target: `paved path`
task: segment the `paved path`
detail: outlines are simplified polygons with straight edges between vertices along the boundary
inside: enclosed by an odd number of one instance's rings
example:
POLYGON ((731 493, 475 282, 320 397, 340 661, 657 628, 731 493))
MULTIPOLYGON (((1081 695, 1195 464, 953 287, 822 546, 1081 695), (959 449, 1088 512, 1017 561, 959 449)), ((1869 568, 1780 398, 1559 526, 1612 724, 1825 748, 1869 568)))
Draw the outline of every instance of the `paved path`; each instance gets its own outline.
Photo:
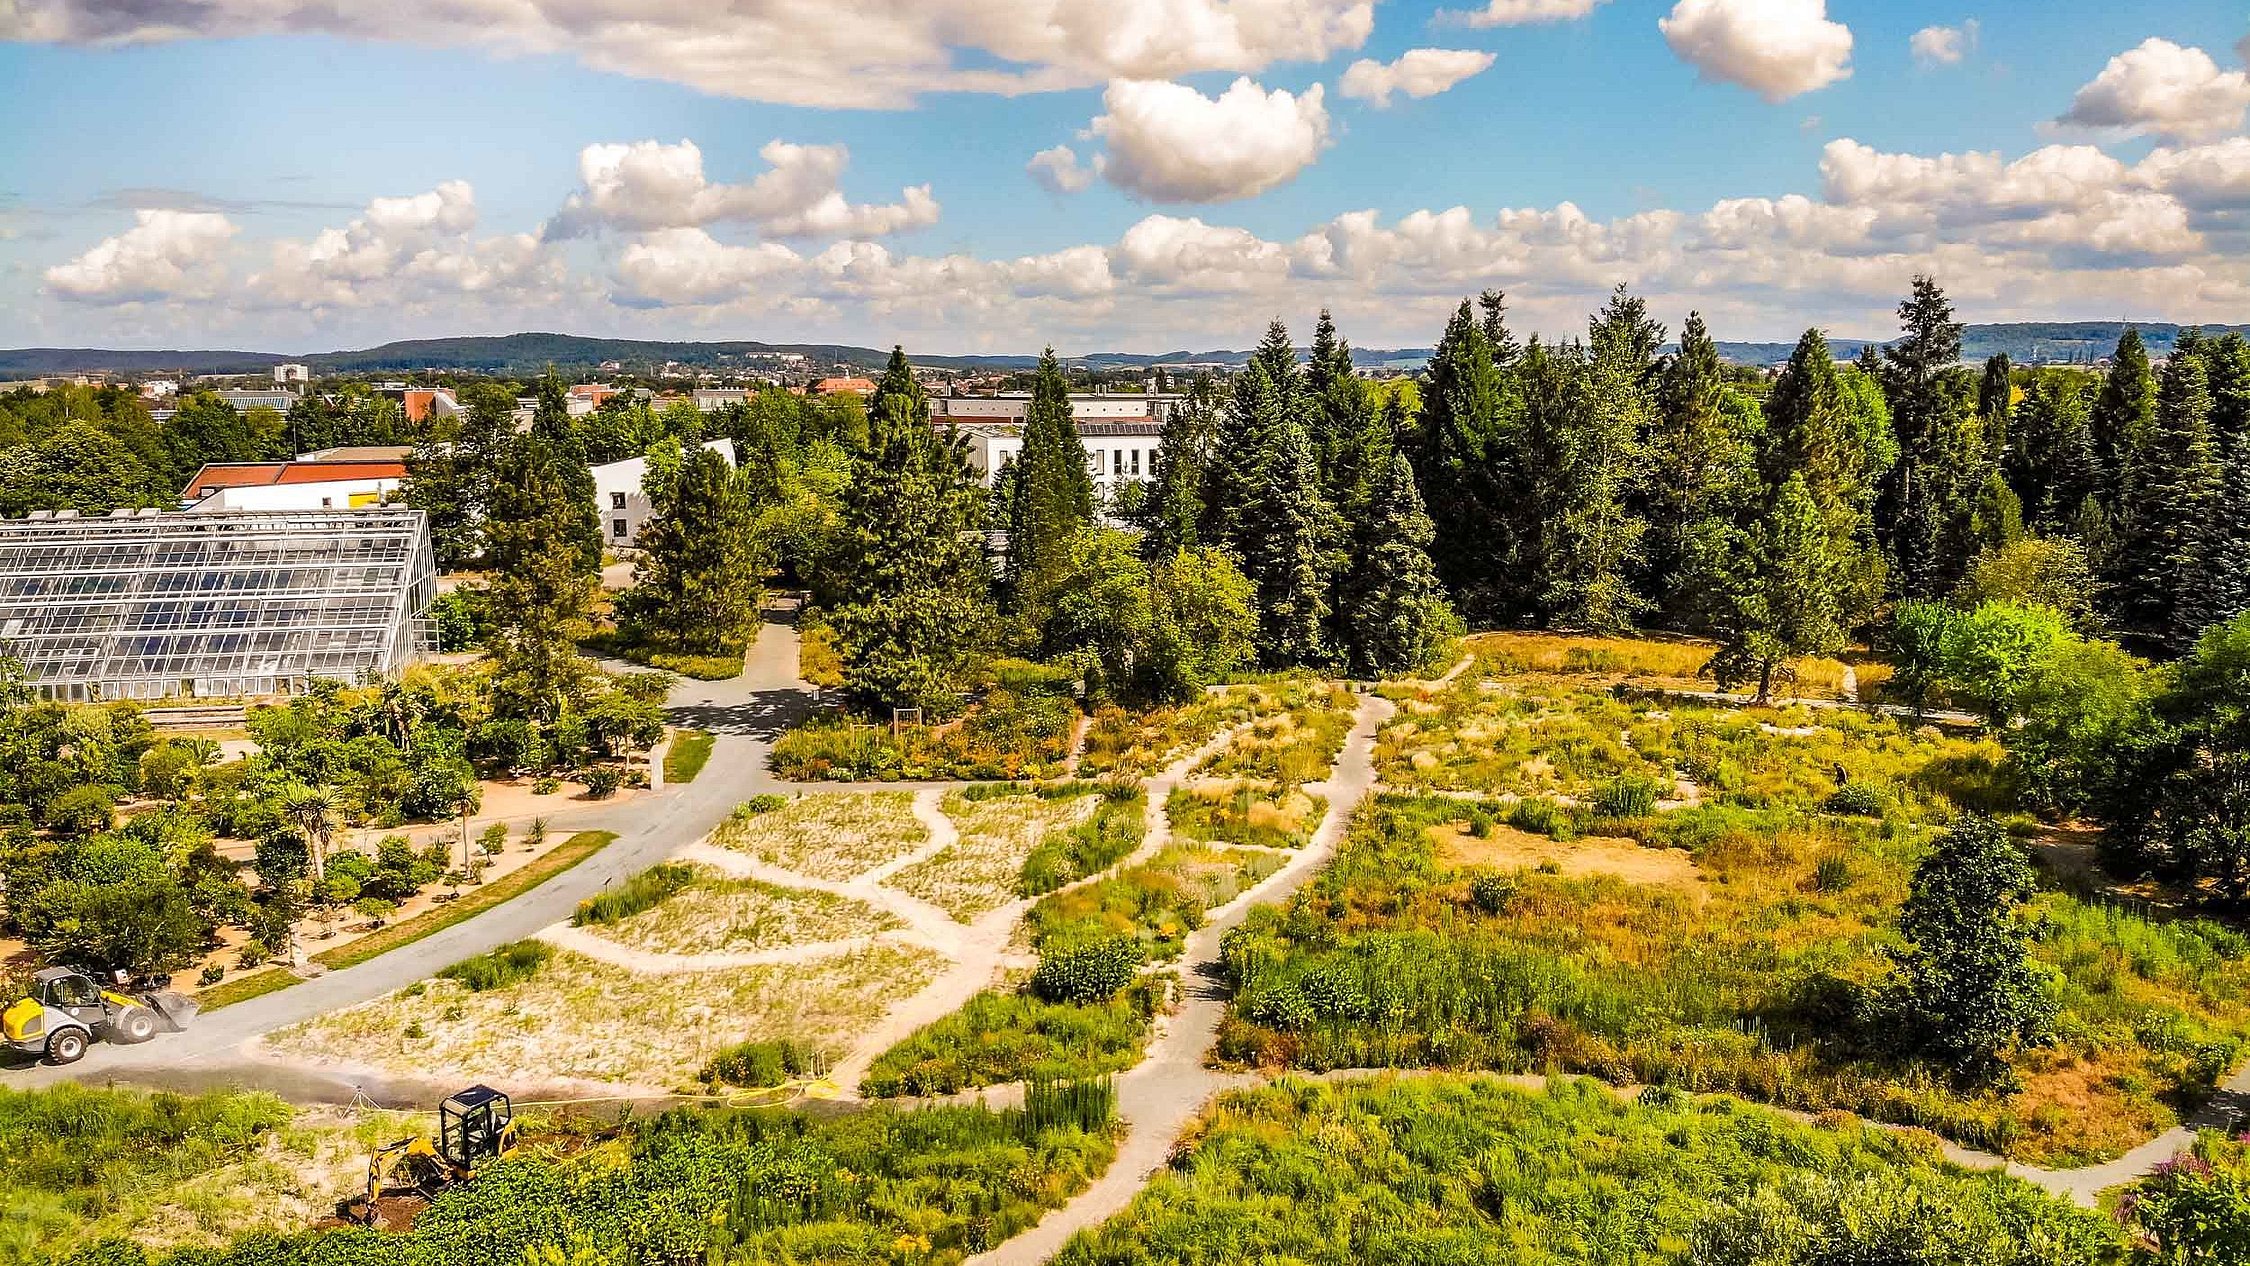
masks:
POLYGON ((713 830, 739 802, 759 792, 792 789, 767 773, 767 757, 774 738, 812 708, 810 690, 797 676, 797 639, 793 623, 772 620, 763 626, 740 677, 720 683, 678 679, 668 705, 673 723, 710 730, 716 735, 712 756, 695 782, 625 804, 552 814, 553 831, 612 830, 619 837, 607 847, 521 896, 406 946, 199 1018, 185 1033, 167 1034, 142 1046, 96 1044, 79 1063, 61 1068, 43 1064, 8 1070, 1 1085, 22 1089, 61 1081, 152 1078, 194 1070, 206 1077, 232 1063, 250 1084, 264 1085, 275 1073, 270 1065, 239 1064, 244 1043, 276 1029, 382 996, 451 964, 511 941, 529 937, 567 918, 580 901, 646 868, 713 830))
POLYGON ((1143 1062, 1117 1079, 1118 1108, 1128 1133, 1113 1164, 1092 1185, 1029 1230, 968 1261, 986 1266, 1028 1266, 1046 1261, 1074 1234, 1121 1212, 1166 1160, 1177 1137, 1215 1093, 1259 1081, 1255 1076, 1222 1073, 1206 1067, 1205 1059, 1226 1009, 1227 995, 1217 973, 1225 935, 1239 925, 1253 905, 1287 896, 1324 864, 1341 840, 1354 810, 1373 783, 1371 752, 1376 731, 1394 709, 1385 699, 1365 695, 1337 766, 1318 790, 1328 798, 1328 810, 1308 846, 1286 867, 1211 913, 1202 927, 1188 937, 1180 964, 1188 995, 1143 1062))

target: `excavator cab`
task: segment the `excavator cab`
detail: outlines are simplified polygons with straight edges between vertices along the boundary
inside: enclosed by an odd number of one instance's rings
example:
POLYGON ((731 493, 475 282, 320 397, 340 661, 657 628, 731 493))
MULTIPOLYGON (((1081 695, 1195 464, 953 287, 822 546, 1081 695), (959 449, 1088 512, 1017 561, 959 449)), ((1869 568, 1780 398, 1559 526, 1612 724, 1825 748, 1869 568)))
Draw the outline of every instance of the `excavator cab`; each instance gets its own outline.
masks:
POLYGON ((444 1160, 465 1174, 513 1149, 512 1103, 506 1093, 478 1084, 451 1096, 441 1104, 438 1149, 444 1160))
POLYGON ((379 1222, 386 1197, 434 1198, 443 1188, 471 1179, 484 1165, 512 1154, 517 1142, 511 1102, 506 1093, 478 1084, 454 1094, 441 1103, 437 1136, 416 1135, 379 1148, 370 1161, 365 1195, 345 1210, 345 1215, 373 1226, 379 1222))

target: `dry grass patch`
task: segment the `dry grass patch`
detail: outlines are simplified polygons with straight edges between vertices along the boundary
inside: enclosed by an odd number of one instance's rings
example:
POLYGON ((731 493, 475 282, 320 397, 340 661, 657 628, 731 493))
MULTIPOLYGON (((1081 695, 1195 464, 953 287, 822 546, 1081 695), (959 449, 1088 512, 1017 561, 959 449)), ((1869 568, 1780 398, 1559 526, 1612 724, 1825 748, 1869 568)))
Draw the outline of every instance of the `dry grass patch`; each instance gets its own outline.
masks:
POLYGON ((1254 779, 1293 788, 1304 783, 1325 780, 1341 749, 1357 710, 1358 700, 1342 686, 1324 682, 1287 682, 1279 685, 1249 687, 1252 696, 1271 691, 1284 706, 1284 710, 1260 719, 1225 748, 1203 761, 1194 772, 1202 777, 1254 779))
POLYGON ((1113 705, 1099 709, 1090 720, 1077 772, 1083 777, 1113 776, 1135 778, 1154 776, 1219 734, 1226 727, 1286 711, 1289 693, 1271 685, 1231 687, 1205 693, 1190 705, 1131 712, 1113 705))
POLYGON ((901 920, 865 902, 823 891, 783 887, 753 880, 729 879, 699 867, 696 879, 651 909, 614 923, 589 925, 587 932, 630 948, 653 953, 688 955, 746 952, 871 935, 903 926, 901 920))
POLYGON ((1177 788, 1167 801, 1167 813, 1174 836, 1183 840, 1295 849, 1307 844, 1326 812, 1327 799, 1298 790, 1281 791, 1255 783, 1241 782, 1230 785, 1202 785, 1177 788))
POLYGON ((1633 883, 1676 885, 1702 890, 1702 876, 1689 854, 1676 849, 1649 847, 1627 838, 1592 836, 1562 842, 1500 823, 1488 824, 1486 836, 1473 835, 1454 822, 1427 827, 1439 860, 1452 868, 1477 867, 1504 870, 1553 868, 1548 872, 1571 878, 1603 874, 1633 883))
POLYGON ((934 979, 943 961, 927 952, 885 946, 809 964, 731 969, 686 978, 643 975, 560 949, 526 981, 476 994, 443 978, 424 982, 379 999, 276 1032, 266 1041, 280 1055, 446 1080, 506 1077, 518 1083, 548 1079, 580 1079, 636 1086, 686 1087, 715 1053, 744 1041, 786 1037, 836 1056, 891 1005, 934 979))
MULTIPOLYGON (((1701 672, 1718 648, 1708 641, 1681 636, 1601 637, 1538 632, 1496 632, 1471 638, 1466 645, 1478 660, 1464 676, 1540 674, 1592 677, 1679 689, 1708 690, 1714 686, 1701 672)), ((1797 698, 1842 699, 1845 664, 1835 658, 1820 657, 1791 661, 1794 681, 1783 689, 1797 698)), ((1861 665, 1863 687, 1871 665, 1861 665)))
POLYGON ((965 924, 1016 898, 1024 862, 1048 832, 1069 827, 1091 815, 1098 798, 1092 794, 1058 801, 1035 795, 1003 795, 972 801, 957 791, 947 794, 941 809, 959 832, 958 842, 892 876, 886 885, 934 904, 965 924))
POLYGON ((749 804, 739 808, 714 832, 712 843, 747 853, 767 863, 818 879, 844 881, 912 852, 930 842, 927 829, 913 814, 913 795, 907 791, 800 795, 769 811, 757 812, 749 804))

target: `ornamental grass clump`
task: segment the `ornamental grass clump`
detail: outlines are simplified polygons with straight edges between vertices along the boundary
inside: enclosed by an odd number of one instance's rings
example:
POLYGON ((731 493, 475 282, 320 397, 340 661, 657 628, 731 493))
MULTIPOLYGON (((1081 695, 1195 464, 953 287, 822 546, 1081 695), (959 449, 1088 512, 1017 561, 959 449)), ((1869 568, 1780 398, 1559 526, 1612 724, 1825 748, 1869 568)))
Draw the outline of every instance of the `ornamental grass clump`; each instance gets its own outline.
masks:
POLYGON ((572 925, 578 927, 613 924, 651 909, 688 887, 698 877, 695 867, 680 862, 663 862, 633 876, 620 885, 580 902, 572 917, 572 925))
POLYGON ((553 947, 544 941, 528 939, 513 942, 450 966, 437 973, 439 977, 455 981, 471 992, 481 993, 516 985, 530 979, 554 954, 553 947))
POLYGON ((1138 973, 1144 956, 1138 942, 1130 937, 1116 935, 1043 956, 1032 978, 1031 989, 1036 996, 1050 1002, 1088 1004, 1106 1001, 1130 984, 1138 973))

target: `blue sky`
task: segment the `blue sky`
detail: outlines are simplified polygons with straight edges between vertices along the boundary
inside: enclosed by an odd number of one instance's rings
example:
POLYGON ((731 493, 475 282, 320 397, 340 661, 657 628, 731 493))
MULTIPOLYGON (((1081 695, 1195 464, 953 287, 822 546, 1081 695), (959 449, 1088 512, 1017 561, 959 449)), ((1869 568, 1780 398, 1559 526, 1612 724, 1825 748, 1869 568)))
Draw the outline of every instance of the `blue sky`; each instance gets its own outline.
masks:
MULTIPOLYGON (((2242 53, 2250 18, 2238 5, 1712 0, 1570 0, 1490 0, 1520 22, 1477 26, 1423 4, 1328 0, 1121 0, 1058 20, 1055 0, 932 0, 943 20, 901 28, 882 3, 758 0, 694 6, 626 42, 584 12, 634 13, 628 0, 562 6, 533 27, 451 22, 436 0, 393 0, 366 31, 244 0, 181 0, 165 28, 132 28, 93 0, 21 0, 0 22, 0 345, 251 346, 307 351, 407 337, 537 328, 641 336, 906 341, 929 351, 1243 345, 1276 313, 1300 322, 1327 302, 1362 345, 1426 344, 1457 297, 1491 284, 1511 291, 1524 325, 1564 335, 1614 281, 1645 289, 1670 321, 1700 305, 1725 337, 1786 338, 1809 324, 1873 334, 1915 270, 1936 270, 1971 318, 2250 319, 2239 219, 2250 200, 2242 53), (1387 107, 1345 95, 1346 69, 1419 49, 1490 55, 1490 65, 1424 98, 1394 92, 1387 107), (630 170, 602 196, 581 178, 587 145, 697 146, 703 192, 630 170), (1043 188, 1026 162, 1067 144, 1082 190, 1043 188), (797 144, 784 191, 751 192, 775 140, 797 144), (541 231, 575 193, 585 206, 574 232, 541 231), (1911 47, 1931 27, 1951 31, 1947 61, 1911 47), (1050 91, 992 92, 993 74, 1029 79, 1050 91), (375 198, 424 200, 374 214, 375 198)), ((685 151, 652 148, 641 157, 676 176, 685 151)))

